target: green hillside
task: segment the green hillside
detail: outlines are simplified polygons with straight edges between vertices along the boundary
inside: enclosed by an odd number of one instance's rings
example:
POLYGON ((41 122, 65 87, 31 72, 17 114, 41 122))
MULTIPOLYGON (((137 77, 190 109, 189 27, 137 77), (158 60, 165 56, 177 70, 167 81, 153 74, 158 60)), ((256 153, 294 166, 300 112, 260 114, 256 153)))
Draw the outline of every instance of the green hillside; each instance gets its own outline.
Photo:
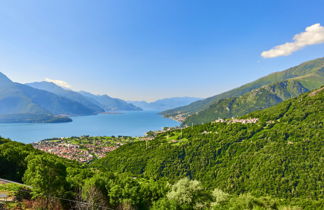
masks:
POLYGON ((193 125, 205 123, 210 122, 216 120, 220 118, 226 118, 237 117, 242 116, 253 111, 260 110, 274 105, 285 100, 295 97, 301 94, 310 91, 302 85, 301 82, 296 81, 295 79, 291 79, 283 82, 276 83, 272 85, 267 85, 244 94, 242 96, 222 99, 214 103, 204 110, 190 116, 182 123, 185 125, 193 125))
POLYGON ((292 98, 272 107, 245 115, 240 119, 231 119, 221 122, 208 123, 182 129, 175 129, 161 133, 153 140, 130 143, 123 146, 91 164, 81 164, 39 151, 28 145, 11 141, 0 137, 0 177, 16 181, 22 181, 31 187, 31 192, 19 191, 14 192, 21 200, 4 207, 20 209, 163 209, 238 209, 275 209, 279 210, 294 209, 323 209, 323 159, 324 149, 322 140, 324 136, 324 88, 292 98), (22 200, 27 198, 28 202, 22 200))
POLYGON ((195 102, 189 105, 162 112, 162 114, 168 117, 183 113, 188 115, 197 112, 201 111, 216 103, 222 99, 236 97, 240 96, 255 89, 262 87, 262 86, 284 81, 293 78, 298 78, 298 79, 304 87, 310 90, 317 88, 324 84, 324 58, 320 58, 303 63, 299 65, 280 72, 276 72, 252 82, 237 88, 209 98, 195 102))
POLYGON ((324 88, 316 92, 308 93, 296 98, 285 101, 273 107, 246 115, 243 119, 258 118, 257 123, 233 123, 229 121, 221 123, 211 123, 170 131, 159 135, 155 140, 147 142, 138 142, 126 145, 110 153, 104 158, 97 161, 95 165, 104 170, 116 172, 125 172, 159 179, 164 177, 171 181, 175 181, 183 177, 199 180, 206 186, 210 188, 218 188, 230 193, 239 194, 248 192, 258 196, 270 195, 276 197, 290 199, 301 198, 323 199, 323 182, 322 178, 324 165, 322 160, 324 151, 323 143, 324 133, 324 88))

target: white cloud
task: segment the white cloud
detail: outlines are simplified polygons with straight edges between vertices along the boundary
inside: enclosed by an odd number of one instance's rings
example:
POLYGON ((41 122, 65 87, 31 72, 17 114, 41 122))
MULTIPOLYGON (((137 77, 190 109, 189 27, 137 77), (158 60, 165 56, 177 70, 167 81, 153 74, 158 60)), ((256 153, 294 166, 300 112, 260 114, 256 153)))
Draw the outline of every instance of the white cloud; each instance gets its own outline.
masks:
POLYGON ((64 81, 59 80, 55 80, 47 78, 44 80, 47 82, 51 82, 61 87, 70 89, 71 87, 71 85, 64 81))
POLYGON ((318 23, 313 25, 306 27, 305 31, 298 34, 294 35, 293 40, 295 41, 291 42, 288 42, 284 44, 276 46, 271 49, 267 51, 263 51, 261 54, 262 57, 267 58, 272 58, 282 56, 287 56, 300 49, 306 46, 324 43, 324 27, 318 23))

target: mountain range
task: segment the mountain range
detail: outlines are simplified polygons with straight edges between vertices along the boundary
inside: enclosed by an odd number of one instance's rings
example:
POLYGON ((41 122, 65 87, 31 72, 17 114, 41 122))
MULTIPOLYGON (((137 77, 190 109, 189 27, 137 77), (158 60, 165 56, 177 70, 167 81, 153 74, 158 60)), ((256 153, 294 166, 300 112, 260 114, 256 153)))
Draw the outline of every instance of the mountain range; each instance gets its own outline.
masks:
POLYGON ((172 97, 174 98, 170 98, 160 99, 152 102, 140 101, 128 101, 131 103, 143 109, 144 110, 158 111, 162 111, 175 108, 180 106, 184 106, 196 101, 201 100, 201 98, 193 97, 172 97))
POLYGON ((13 82, 5 75, 0 72, 0 122, 62 122, 71 121, 69 116, 92 115, 105 112, 118 111, 130 111, 151 110, 160 111, 163 115, 183 122, 184 125, 200 124, 212 121, 221 118, 239 117, 250 112, 263 109, 274 105, 280 102, 297 96, 305 92, 318 88, 324 84, 324 58, 319 58, 299 65, 280 72, 276 72, 252 82, 215 96, 204 99, 189 97, 181 97, 162 99, 153 102, 137 101, 126 101, 106 95, 97 95, 83 91, 79 92, 64 88, 50 82, 37 82, 22 84, 13 82))
POLYGON ((321 58, 303 63, 299 65, 280 72, 276 72, 261 78, 255 81, 234 89, 206 99, 191 103, 191 104, 162 112, 163 116, 180 119, 187 125, 205 123, 221 118, 225 118, 241 116, 252 111, 263 109, 274 105, 282 101, 296 96, 324 85, 324 58, 321 58))
MULTIPOLYGON (((39 197, 48 195, 55 196, 61 200, 48 199, 43 209, 52 209, 56 205, 60 209, 81 209, 78 202, 65 203, 71 200, 86 204, 92 209, 271 209, 275 210, 292 209, 323 209, 323 126, 324 114, 323 110, 324 94, 324 87, 288 100, 266 109, 250 113, 240 118, 231 119, 183 128, 173 128, 159 132, 152 132, 152 140, 130 142, 109 153, 104 157, 87 164, 77 162, 46 153, 24 144, 0 138, 0 178, 23 182, 27 185, 13 186, 6 185, 7 181, 1 186, 5 193, 10 189, 12 194, 19 198, 10 203, 10 208, 14 204, 18 206, 40 207, 39 197), (37 200, 32 195, 39 196, 37 200), (182 202, 189 200, 189 204, 182 202)), ((81 137, 87 142, 92 137, 81 137)))
MULTIPOLYGON (((154 139, 148 142, 142 141, 127 144, 114 151, 108 153, 106 157, 96 160, 93 164, 105 172, 126 173, 136 176, 150 177, 155 180, 166 179, 171 183, 183 177, 201 181, 211 189, 219 188, 230 194, 250 193, 259 196, 266 196, 287 199, 291 202, 295 199, 314 199, 323 204, 322 187, 323 182, 321 176, 323 165, 322 157, 323 151, 322 141, 323 137, 323 117, 324 87, 316 90, 282 102, 272 107, 250 113, 240 118, 230 119, 182 128, 172 128, 164 132, 154 134, 154 139)), ((295 209, 324 209, 319 206, 309 206, 313 205, 299 200, 297 205, 308 207, 295 209)), ((275 207, 263 208, 230 208, 226 207, 217 209, 284 209, 275 207)))
POLYGON ((107 95, 98 95, 83 91, 75 91, 60 86, 54 83, 45 81, 22 84, 13 82, 5 75, 0 72, 0 122, 4 123, 9 122, 9 123, 28 122, 68 122, 72 120, 68 116, 94 115, 99 113, 121 111, 137 111, 148 110, 161 111, 189 104, 194 101, 199 100, 199 98, 189 97, 182 97, 161 99, 154 102, 136 101, 132 101, 128 102, 120 99, 111 97, 107 95))
POLYGON ((117 98, 113 98, 107 95, 96 95, 88 92, 82 91, 78 92, 68 89, 59 86, 51 82, 41 81, 43 82, 38 82, 28 83, 25 85, 35 88, 47 91, 55 94, 69 99, 75 101, 92 110, 97 113, 103 112, 116 111, 141 111, 141 109, 127 102, 117 98))
POLYGON ((66 89, 49 82, 39 82, 24 84, 16 83, 12 81, 4 74, 0 73, 0 123, 13 123, 24 122, 28 123, 39 122, 68 122, 72 120, 68 116, 92 115, 109 111, 137 111, 141 109, 120 99, 112 98, 108 96, 99 96, 89 93, 85 94, 84 92, 81 93, 66 89))

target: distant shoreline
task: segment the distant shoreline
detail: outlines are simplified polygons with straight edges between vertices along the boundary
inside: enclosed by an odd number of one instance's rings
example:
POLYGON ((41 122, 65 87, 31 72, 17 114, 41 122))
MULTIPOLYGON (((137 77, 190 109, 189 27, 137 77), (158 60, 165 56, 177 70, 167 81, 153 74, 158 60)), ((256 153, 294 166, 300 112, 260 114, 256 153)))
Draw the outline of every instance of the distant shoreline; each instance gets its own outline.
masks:
POLYGON ((103 113, 99 113, 102 114, 124 114, 121 112, 101 112, 103 113))

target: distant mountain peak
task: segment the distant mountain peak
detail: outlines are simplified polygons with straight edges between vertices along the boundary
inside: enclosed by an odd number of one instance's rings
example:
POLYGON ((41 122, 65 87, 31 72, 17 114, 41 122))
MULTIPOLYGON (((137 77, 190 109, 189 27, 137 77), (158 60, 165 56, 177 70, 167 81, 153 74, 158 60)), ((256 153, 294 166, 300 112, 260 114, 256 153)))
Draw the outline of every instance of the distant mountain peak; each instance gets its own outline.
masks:
POLYGON ((68 83, 64 81, 60 80, 55 80, 47 78, 46 77, 45 82, 49 82, 54 84, 62 88, 66 89, 71 90, 71 85, 68 83))
POLYGON ((131 103, 143 109, 143 110, 147 110, 162 111, 173 108, 190 104, 191 103, 196 101, 201 100, 201 98, 193 97, 173 97, 169 98, 159 99, 158 100, 150 102, 142 101, 128 101, 131 103))
POLYGON ((10 83, 8 82, 12 83, 12 82, 6 75, 1 72, 0 73, 0 82, 7 82, 10 83))

